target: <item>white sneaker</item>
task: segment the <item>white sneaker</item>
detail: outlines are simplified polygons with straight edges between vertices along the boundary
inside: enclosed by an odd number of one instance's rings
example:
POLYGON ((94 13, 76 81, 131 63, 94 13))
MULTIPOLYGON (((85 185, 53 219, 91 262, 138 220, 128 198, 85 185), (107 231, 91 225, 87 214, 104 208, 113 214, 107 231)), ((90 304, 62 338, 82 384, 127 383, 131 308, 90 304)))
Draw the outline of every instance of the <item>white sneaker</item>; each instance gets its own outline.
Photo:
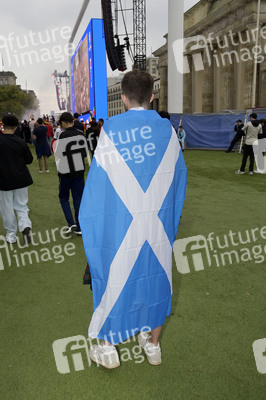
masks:
POLYGON ((90 348, 90 352, 89 352, 91 360, 98 364, 99 364, 108 369, 112 369, 116 368, 120 366, 120 363, 118 353, 115 347, 113 346, 105 346, 101 345, 92 345, 90 348))
POLYGON ((74 225, 70 226, 66 229, 65 234, 70 234, 74 232, 77 228, 77 225, 74 225))
POLYGON ((240 174, 245 174, 245 172, 240 170, 239 170, 235 172, 237 174, 242 175, 240 174))
POLYGON ((264 171, 259 169, 255 170, 252 172, 259 174, 264 174, 264 171))
POLYGON ((148 341, 148 338, 151 336, 146 332, 141 332, 138 336, 138 341, 139 345, 143 348, 147 356, 147 361, 152 365, 158 365, 162 363, 161 350, 159 342, 157 346, 155 346, 148 341))
POLYGON ((6 242, 9 244, 15 244, 17 241, 16 235, 12 234, 7 234, 6 237, 6 242))

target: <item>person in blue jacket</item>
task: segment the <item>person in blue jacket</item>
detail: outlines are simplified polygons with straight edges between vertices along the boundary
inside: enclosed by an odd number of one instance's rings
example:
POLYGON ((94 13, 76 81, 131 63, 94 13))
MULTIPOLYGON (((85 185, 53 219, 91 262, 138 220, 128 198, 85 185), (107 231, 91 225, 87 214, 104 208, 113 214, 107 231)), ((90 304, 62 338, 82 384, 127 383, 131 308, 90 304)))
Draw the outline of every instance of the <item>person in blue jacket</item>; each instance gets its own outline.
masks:
POLYGON ((181 146, 183 152, 185 149, 185 143, 186 133, 182 126, 183 125, 180 125, 178 131, 177 136, 178 134, 178 139, 181 146))

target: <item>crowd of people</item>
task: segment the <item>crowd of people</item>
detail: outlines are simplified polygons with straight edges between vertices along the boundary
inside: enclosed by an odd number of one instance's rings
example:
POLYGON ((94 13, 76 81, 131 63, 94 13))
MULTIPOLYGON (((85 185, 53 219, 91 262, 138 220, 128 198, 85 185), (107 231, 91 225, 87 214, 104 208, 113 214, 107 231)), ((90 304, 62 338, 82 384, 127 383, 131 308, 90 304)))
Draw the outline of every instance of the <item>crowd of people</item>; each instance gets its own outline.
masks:
MULTIPOLYGON (((57 142, 61 139, 78 136, 82 139, 86 137, 88 147, 92 157, 96 148, 101 128, 104 122, 103 119, 96 120, 92 119, 91 123, 87 126, 79 121, 79 114, 75 113, 73 117, 70 113, 63 113, 57 123, 54 118, 47 115, 40 117, 35 121, 33 116, 30 121, 24 120, 20 121, 10 113, 3 117, 0 132, 0 138, 1 168, 0 191, 2 194, 1 201, 2 207, 0 210, 6 232, 6 239, 8 243, 12 243, 16 242, 17 226, 14 210, 17 211, 19 229, 23 234, 24 240, 29 242, 31 238, 31 222, 28 217, 28 210, 27 206, 28 198, 28 186, 33 183, 26 165, 33 162, 30 149, 28 145, 34 144, 39 167, 38 174, 49 173, 48 158, 57 150, 57 142), (14 202, 7 201, 5 197, 9 191, 14 191, 14 202), (7 178, 11 173, 11 179, 7 178), (6 207, 8 202, 9 207, 6 207)), ((59 200, 67 222, 69 227, 67 233, 75 233, 81 236, 81 232, 78 220, 78 214, 84 185, 84 181, 85 163, 81 171, 58 172, 59 178, 59 200), (72 215, 69 200, 69 193, 72 192, 73 203, 75 211, 75 219, 72 215)))
POLYGON ((243 138, 243 148, 242 146, 243 153, 242 162, 239 170, 236 171, 236 174, 240 175, 244 175, 248 158, 250 159, 249 166, 249 175, 253 175, 255 173, 265 173, 262 169, 261 170, 257 164, 257 169, 254 169, 255 161, 254 146, 257 142, 259 148, 259 141, 266 138, 266 120, 262 119, 258 120, 256 113, 251 113, 249 117, 251 119, 247 123, 243 124, 242 120, 238 120, 235 125, 234 130, 236 133, 229 147, 226 151, 226 153, 230 153, 233 149, 236 144, 243 138))

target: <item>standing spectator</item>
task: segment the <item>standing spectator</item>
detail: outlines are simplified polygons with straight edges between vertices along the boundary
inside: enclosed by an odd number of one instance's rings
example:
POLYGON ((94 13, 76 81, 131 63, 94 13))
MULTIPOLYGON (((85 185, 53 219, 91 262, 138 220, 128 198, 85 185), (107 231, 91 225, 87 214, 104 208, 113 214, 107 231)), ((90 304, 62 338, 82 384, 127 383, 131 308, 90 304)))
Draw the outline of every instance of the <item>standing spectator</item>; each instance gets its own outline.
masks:
POLYGON ((33 116, 30 120, 29 125, 29 127, 31 131, 31 140, 32 142, 32 137, 36 122, 35 121, 34 117, 33 116))
POLYGON ((21 138, 21 125, 19 121, 18 124, 14 133, 14 135, 20 138, 21 138))
POLYGON ((47 138, 49 146, 51 147, 51 143, 54 135, 53 128, 49 123, 49 120, 45 122, 45 126, 47 127, 47 138))
POLYGON ((262 127, 262 134, 261 132, 258 136, 258 139, 265 139, 266 137, 266 119, 260 119, 260 121, 259 121, 262 127))
POLYGON ((79 130, 83 132, 84 134, 84 125, 80 122, 78 118, 79 116, 79 114, 78 113, 74 113, 74 127, 79 130))
POLYGON ((120 343, 139 332, 138 341, 146 353, 148 362, 153 365, 159 365, 162 361, 159 339, 166 316, 171 313, 172 290, 172 247, 176 236, 186 190, 186 167, 176 134, 169 121, 160 117, 156 111, 148 109, 153 97, 153 79, 147 72, 135 70, 125 74, 122 83, 122 99, 127 112, 109 119, 104 125, 89 173, 85 188, 79 215, 82 228, 83 240, 87 258, 91 272, 94 308, 89 330, 89 337, 103 339, 101 344, 90 346, 90 358, 96 363, 111 369, 120 366, 119 355, 114 345, 120 343), (136 163, 130 158, 124 159, 123 154, 126 145, 129 154, 133 154, 135 148, 142 148, 148 139, 154 152, 144 155, 141 163, 136 163), (140 132, 131 140, 123 140, 117 134, 118 132, 140 132))
POLYGON ((178 139, 181 146, 182 151, 186 150, 185 149, 184 143, 185 144, 186 133, 182 126, 183 125, 180 125, 178 131, 177 136, 178 134, 178 139))
MULTIPOLYGON (((264 119, 260 119, 260 121, 259 121, 262 127, 262 133, 258 134, 258 141, 263 140, 264 138, 264 142, 262 142, 265 151, 265 147, 266 131, 266 120, 264 119)), ((257 173, 264 174, 264 169, 260 169, 258 165, 258 158, 259 157, 255 156, 255 161, 257 165, 257 169, 253 171, 255 172, 253 173, 257 173)), ((261 147, 259 143, 261 142, 258 142, 258 148, 260 148, 261 147)))
POLYGON ((100 133, 101 128, 96 121, 92 121, 90 124, 90 128, 86 131, 86 136, 89 150, 90 150, 92 157, 94 156, 94 153, 96 149, 100 133))
POLYGON ((56 141, 59 137, 62 131, 61 127, 60 126, 59 121, 56 125, 55 129, 54 130, 54 139, 56 139, 56 141))
POLYGON ((162 117, 160 118, 165 118, 169 120, 170 122, 170 114, 166 111, 161 111, 157 113, 162 117))
POLYGON ((257 119, 257 114, 255 113, 251 113, 250 116, 250 122, 249 122, 242 127, 243 131, 246 131, 246 142, 243 147, 243 154, 242 163, 240 169, 235 173, 238 174, 243 174, 245 173, 245 169, 248 157, 250 157, 249 174, 249 175, 253 175, 254 163, 255 157, 254 159, 253 144, 258 138, 258 134, 262 134, 262 127, 260 123, 257 119))
POLYGON ((244 124, 243 125, 242 120, 238 120, 235 125, 234 130, 236 133, 228 149, 228 150, 224 151, 227 153, 230 153, 232 150, 234 146, 245 134, 243 130, 244 124))
POLYGON ((29 143, 30 145, 31 141, 31 131, 28 123, 25 119, 24 121, 23 131, 24 141, 25 139, 26 143, 29 143))
POLYGON ((33 182, 28 169, 26 165, 32 163, 33 159, 32 155, 25 141, 13 135, 18 125, 18 121, 15 116, 10 114, 3 116, 4 132, 0 137, 0 212, 3 222, 4 229, 6 230, 6 241, 11 244, 16 242, 17 222, 14 210, 16 211, 17 215, 19 231, 23 233, 24 241, 29 243, 31 240, 31 231, 32 225, 28 215, 29 210, 27 206, 28 198, 28 188, 33 182))
POLYGON ((87 155, 87 149, 86 138, 83 132, 74 127, 73 115, 65 111, 60 117, 59 121, 62 131, 57 141, 57 145, 55 151, 56 164, 57 164, 59 180, 59 195, 60 203, 69 227, 65 233, 69 234, 73 232, 77 235, 81 235, 81 231, 78 218, 79 210, 84 187, 84 178, 85 166, 84 159, 87 155), (74 220, 70 206, 69 197, 70 191, 71 191, 75 213, 75 222, 74 220), (74 163, 73 155, 75 153, 76 161, 74 163), (77 161, 77 156, 79 156, 79 160, 77 161))
POLYGON ((48 129, 44 124, 43 118, 39 118, 36 123, 36 127, 33 132, 33 139, 35 142, 36 153, 39 165, 39 173, 42 174, 43 172, 43 168, 42 159, 44 160, 44 164, 46 173, 49 173, 48 160, 48 158, 51 154, 51 150, 49 144, 48 145, 47 134, 48 129))
POLYGON ((98 122, 97 120, 98 126, 100 127, 100 131, 101 129, 104 124, 104 120, 101 118, 99 118, 98 122))

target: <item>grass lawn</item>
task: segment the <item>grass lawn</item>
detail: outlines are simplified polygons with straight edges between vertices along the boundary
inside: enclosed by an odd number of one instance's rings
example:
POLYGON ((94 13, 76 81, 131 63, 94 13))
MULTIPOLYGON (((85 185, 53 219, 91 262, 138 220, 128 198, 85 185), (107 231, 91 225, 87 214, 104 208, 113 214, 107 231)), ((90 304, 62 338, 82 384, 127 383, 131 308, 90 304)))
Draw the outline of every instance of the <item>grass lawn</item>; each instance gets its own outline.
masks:
MULTIPOLYGON (((255 245, 265 246, 266 240, 258 236, 258 230, 253 232, 256 243, 231 246, 227 249, 219 249, 215 243, 210 266, 201 271, 193 270, 186 274, 179 273, 173 261, 173 299, 172 314, 165 325, 161 342, 163 363, 156 367, 151 366, 138 354, 135 342, 119 345, 122 366, 112 371, 94 365, 85 365, 84 370, 76 371, 70 363, 71 373, 61 374, 57 371, 52 345, 54 341, 78 335, 86 336, 92 310, 92 294, 88 286, 83 286, 82 280, 86 262, 81 237, 62 238, 59 231, 65 222, 58 198, 58 178, 52 157, 50 157, 50 175, 39 175, 36 159, 30 167, 34 182, 29 191, 29 206, 34 232, 40 232, 42 236, 35 235, 35 246, 31 245, 32 260, 22 255, 26 250, 14 245, 13 249, 9 249, 10 264, 1 238, 0 251, 4 267, 0 272, 1 320, 1 376, 0 399, 5 400, 61 400, 113 399, 134 400, 147 399, 260 400, 265 399, 266 387, 266 376, 258 373, 252 348, 253 341, 266 337, 265 308, 265 259, 251 257, 251 248, 255 245), (224 255, 224 265, 217 266, 216 260, 221 261, 221 253, 236 249, 243 257, 231 264, 224 255)), ((189 150, 184 153, 188 169, 188 186, 186 200, 177 239, 200 235, 206 237, 212 232, 219 237, 221 246, 230 231, 243 233, 265 226, 265 200, 266 178, 262 175, 235 175, 234 171, 240 167, 241 155, 221 152, 189 150)), ((5 235, 1 224, 0 235, 5 235)))

